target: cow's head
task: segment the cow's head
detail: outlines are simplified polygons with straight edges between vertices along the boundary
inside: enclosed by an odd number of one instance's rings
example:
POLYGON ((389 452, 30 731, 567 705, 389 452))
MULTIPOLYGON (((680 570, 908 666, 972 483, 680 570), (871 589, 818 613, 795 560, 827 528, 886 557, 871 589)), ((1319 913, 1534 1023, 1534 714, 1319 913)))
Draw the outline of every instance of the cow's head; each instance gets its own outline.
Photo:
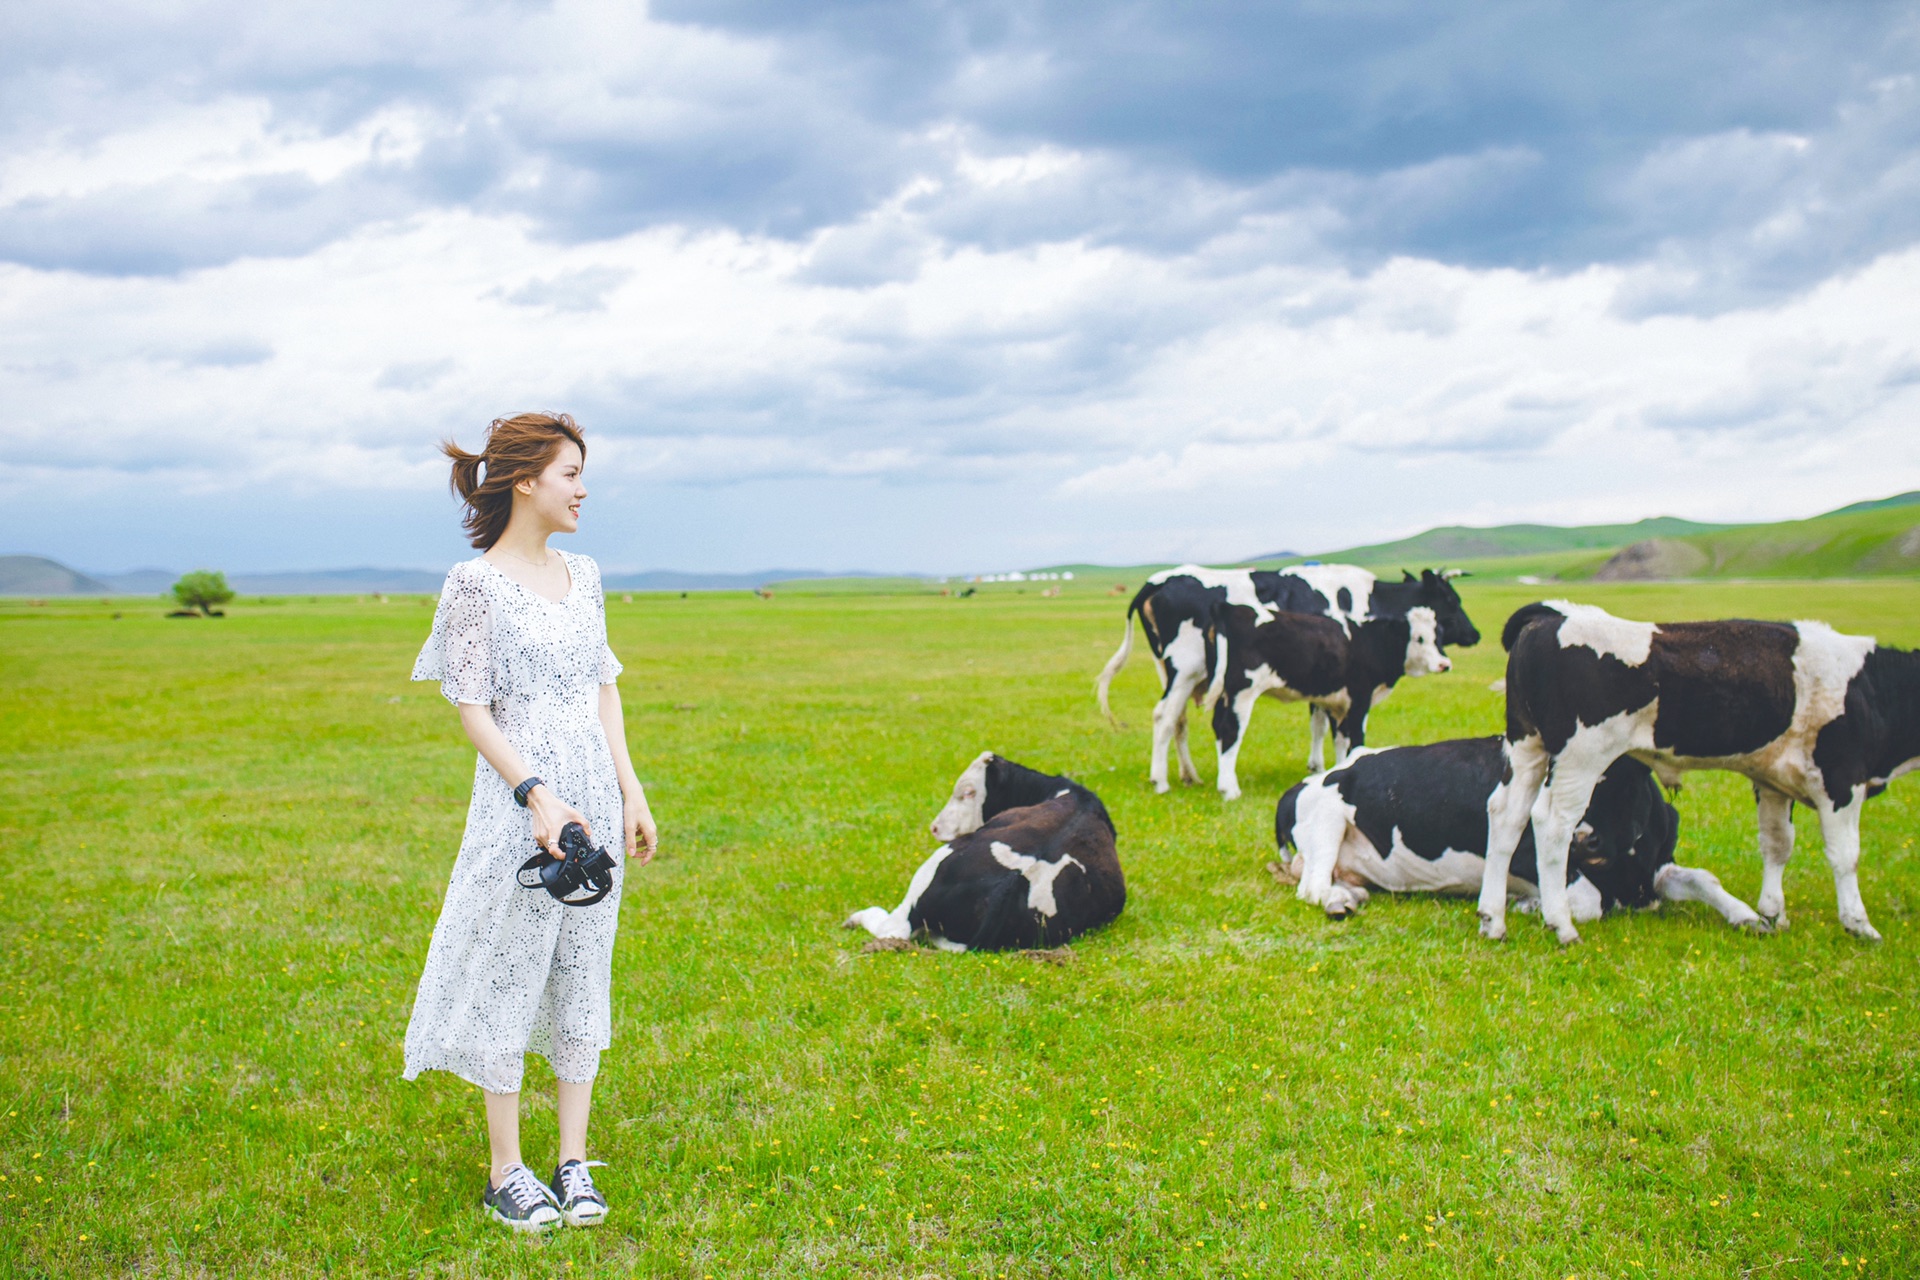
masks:
POLYGON ((1438 626, 1438 643, 1443 647, 1472 647, 1480 641, 1480 634, 1465 611, 1451 578, 1462 576, 1461 571, 1424 569, 1419 579, 1415 579, 1411 573, 1403 570, 1403 580, 1419 584, 1418 602, 1434 611, 1438 626))
POLYGON ((948 842, 979 829, 986 820, 984 811, 987 794, 987 771, 996 754, 987 750, 981 753, 960 775, 954 786, 949 800, 930 825, 930 832, 937 841, 948 842))
POLYGON ((1569 868, 1578 871, 1600 891, 1604 906, 1650 907, 1657 899, 1654 881, 1659 870, 1672 862, 1678 836, 1679 816, 1648 766, 1624 756, 1611 765, 1596 786, 1583 821, 1576 830, 1569 857, 1569 868))
POLYGON ((1433 609, 1426 606, 1416 606, 1408 611, 1407 620, 1409 634, 1404 661, 1404 673, 1408 676, 1421 676, 1440 673, 1451 669, 1451 662, 1442 651, 1439 635, 1439 624, 1433 609))

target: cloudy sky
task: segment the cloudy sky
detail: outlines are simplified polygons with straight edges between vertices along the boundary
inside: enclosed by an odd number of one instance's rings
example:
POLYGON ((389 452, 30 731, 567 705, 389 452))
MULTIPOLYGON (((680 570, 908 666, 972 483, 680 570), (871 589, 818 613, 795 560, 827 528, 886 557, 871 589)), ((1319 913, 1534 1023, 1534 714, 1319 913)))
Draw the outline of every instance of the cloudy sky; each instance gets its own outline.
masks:
POLYGON ((1326 549, 1452 522, 1785 518, 1920 485, 1920 14, 1911 3, 1190 3, 512 3, 73 3, 0 6, 0 544, 90 568, 439 566, 463 554, 435 440, 476 442, 490 417, 527 408, 569 409, 590 432, 588 517, 576 545, 612 568, 993 570, 1069 560, 1228 559, 1281 548, 1326 549))

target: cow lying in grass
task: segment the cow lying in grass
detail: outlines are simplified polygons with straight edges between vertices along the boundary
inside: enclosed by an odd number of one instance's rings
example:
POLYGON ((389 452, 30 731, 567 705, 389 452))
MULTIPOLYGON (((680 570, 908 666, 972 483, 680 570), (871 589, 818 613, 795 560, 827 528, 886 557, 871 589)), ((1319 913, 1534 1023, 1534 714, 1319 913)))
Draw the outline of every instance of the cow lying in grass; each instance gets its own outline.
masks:
MULTIPOLYGON (((1297 896, 1338 918, 1365 904, 1369 890, 1475 895, 1482 889, 1490 801, 1503 788, 1504 739, 1493 736, 1410 747, 1357 751, 1345 767, 1299 782, 1282 797, 1276 810, 1276 838, 1284 862, 1289 846, 1299 853, 1275 873, 1298 884, 1297 896)), ((1616 906, 1640 908, 1662 901, 1705 901, 1735 926, 1761 927, 1759 914, 1723 889, 1712 873, 1674 863, 1679 817, 1647 766, 1621 758, 1604 774, 1576 831, 1566 893, 1576 920, 1592 921, 1616 906)), ((1508 872, 1507 893, 1525 904, 1540 897, 1531 833, 1524 835, 1508 872)))
POLYGON ((913 875, 903 901, 892 912, 874 906, 852 914, 845 926, 864 928, 877 938, 905 940, 922 934, 938 948, 954 951, 1052 948, 1118 917, 1125 904, 1125 886, 1116 851, 1114 826, 1095 793, 1066 777, 1042 774, 987 751, 961 774, 948 802, 931 825, 932 835, 944 842, 913 875))
MULTIPOLYGON (((1441 650, 1435 612, 1426 606, 1413 607, 1402 617, 1341 624, 1323 616, 1282 612, 1263 622, 1249 609, 1230 605, 1220 608, 1214 636, 1215 670, 1205 701, 1211 706, 1218 756, 1217 786, 1226 800, 1238 799, 1237 758, 1260 696, 1287 701, 1306 701, 1325 711, 1334 723, 1335 766, 1344 762, 1350 749, 1364 744, 1367 715, 1403 676, 1421 676, 1450 670, 1451 663, 1441 650)), ((1158 790, 1167 791, 1165 750, 1156 736, 1151 776, 1158 790)))
POLYGON ((1489 806, 1488 856, 1480 904, 1483 935, 1504 938, 1507 868, 1530 821, 1535 836, 1543 918, 1564 945, 1578 940, 1566 895, 1565 872, 1571 838, 1598 779, 1621 755, 1632 754, 1673 784, 1685 769, 1726 769, 1748 776, 1756 792, 1764 873, 1758 909, 1776 928, 1786 925, 1782 878, 1792 847, 1791 803, 1798 801, 1817 813, 1843 926, 1858 936, 1877 940, 1858 887, 1859 823, 1865 800, 1920 763, 1920 654, 1879 647, 1873 638, 1844 635, 1819 622, 1773 623, 1740 620, 1655 624, 1617 618, 1596 607, 1559 601, 1523 606, 1506 623, 1507 758, 1512 783, 1489 806))

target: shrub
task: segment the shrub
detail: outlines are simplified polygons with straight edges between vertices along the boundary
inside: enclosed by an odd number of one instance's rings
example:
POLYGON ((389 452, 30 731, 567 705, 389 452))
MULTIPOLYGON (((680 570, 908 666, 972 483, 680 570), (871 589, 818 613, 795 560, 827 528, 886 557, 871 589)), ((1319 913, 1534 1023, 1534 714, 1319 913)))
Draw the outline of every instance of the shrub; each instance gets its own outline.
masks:
POLYGON ((231 601, 235 594, 228 585, 221 571, 197 570, 186 574, 173 585, 172 594, 185 609, 197 609, 205 616, 217 616, 213 607, 231 601))

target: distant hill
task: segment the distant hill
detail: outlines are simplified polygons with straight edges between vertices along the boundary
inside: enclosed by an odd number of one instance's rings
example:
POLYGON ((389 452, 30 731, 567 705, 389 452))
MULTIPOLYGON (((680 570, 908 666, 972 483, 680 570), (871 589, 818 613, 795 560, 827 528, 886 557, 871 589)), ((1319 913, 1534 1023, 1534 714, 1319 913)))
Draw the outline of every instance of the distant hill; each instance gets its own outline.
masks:
POLYGON ((109 595, 115 593, 108 584, 45 557, 26 555, 0 555, 0 595, 52 596, 56 595, 87 594, 109 595))
POLYGON ((1614 548, 1654 538, 1668 538, 1708 532, 1724 527, 1672 517, 1655 517, 1628 524, 1565 527, 1539 524, 1519 524, 1489 527, 1441 526, 1399 541, 1351 547, 1304 557, 1294 553, 1277 553, 1254 557, 1251 562, 1275 567, 1308 558, 1373 567, 1386 565, 1416 568, 1460 561, 1614 548))
POLYGON ((174 571, 156 568, 144 568, 118 573, 97 573, 93 576, 110 587, 115 594, 130 595, 163 595, 169 593, 171 586, 181 575, 174 571))
POLYGON ((776 568, 752 573, 710 573, 657 570, 633 573, 608 573, 603 575, 603 583, 606 590, 644 591, 657 590, 749 590, 766 584, 827 579, 864 579, 884 576, 862 571, 824 571, 776 568))
POLYGON ((1829 515, 1848 515, 1866 511, 1920 504, 1920 489, 1881 499, 1854 503, 1824 514, 1829 515))
POLYGON ((444 572, 415 569, 361 567, 332 570, 229 574, 228 582, 240 595, 328 595, 385 593, 408 594, 429 594, 438 592, 446 579, 444 572))
POLYGON ((1564 567, 1557 576, 1568 579, 1649 580, 1668 578, 1800 578, 1897 576, 1920 574, 1920 506, 1913 495, 1903 495, 1906 499, 1857 504, 1808 520, 1731 527, 1675 539, 1656 539, 1630 545, 1607 556, 1564 567))

